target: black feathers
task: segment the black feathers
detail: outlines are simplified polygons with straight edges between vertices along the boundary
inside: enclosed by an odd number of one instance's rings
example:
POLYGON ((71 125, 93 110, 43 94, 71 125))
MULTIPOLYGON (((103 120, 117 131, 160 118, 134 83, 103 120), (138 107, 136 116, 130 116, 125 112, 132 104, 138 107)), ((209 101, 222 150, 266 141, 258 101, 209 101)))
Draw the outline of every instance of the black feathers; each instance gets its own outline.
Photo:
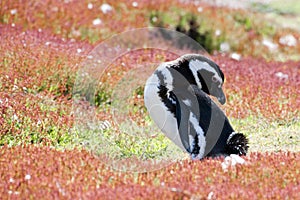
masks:
POLYGON ((226 153, 229 154, 246 155, 246 154, 248 150, 248 139, 241 133, 233 133, 233 135, 231 136, 229 136, 226 147, 226 153))
POLYGON ((159 89, 158 94, 161 100, 165 105, 172 114, 173 112, 174 117, 176 117, 176 101, 177 99, 175 95, 171 90, 170 92, 166 86, 166 83, 164 81, 164 77, 162 73, 158 71, 156 71, 156 74, 159 80, 159 84, 158 89, 159 89))

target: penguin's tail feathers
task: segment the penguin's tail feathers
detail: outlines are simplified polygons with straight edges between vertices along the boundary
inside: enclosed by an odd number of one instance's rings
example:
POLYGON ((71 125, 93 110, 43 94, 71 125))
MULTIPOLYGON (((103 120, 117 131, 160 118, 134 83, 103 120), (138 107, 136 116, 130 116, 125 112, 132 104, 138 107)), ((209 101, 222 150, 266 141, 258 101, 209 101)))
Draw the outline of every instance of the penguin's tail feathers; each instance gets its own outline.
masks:
POLYGON ((247 137, 243 134, 241 133, 237 133, 233 132, 228 138, 226 145, 226 153, 231 154, 236 154, 241 156, 246 155, 249 147, 248 145, 248 141, 247 137))

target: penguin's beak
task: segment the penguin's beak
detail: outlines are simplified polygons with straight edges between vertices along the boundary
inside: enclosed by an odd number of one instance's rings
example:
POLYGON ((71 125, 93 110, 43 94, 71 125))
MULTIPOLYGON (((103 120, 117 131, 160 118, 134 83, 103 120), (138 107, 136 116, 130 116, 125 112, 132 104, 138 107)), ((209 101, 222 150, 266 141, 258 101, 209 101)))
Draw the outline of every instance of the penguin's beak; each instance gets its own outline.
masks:
POLYGON ((214 96, 215 97, 216 97, 220 104, 224 105, 226 102, 226 98, 224 93, 222 89, 222 87, 212 87, 214 88, 210 90, 210 95, 214 96))
POLYGON ((224 105, 226 101, 226 98, 224 93, 222 89, 223 88, 219 88, 215 93, 214 95, 222 105, 224 105))

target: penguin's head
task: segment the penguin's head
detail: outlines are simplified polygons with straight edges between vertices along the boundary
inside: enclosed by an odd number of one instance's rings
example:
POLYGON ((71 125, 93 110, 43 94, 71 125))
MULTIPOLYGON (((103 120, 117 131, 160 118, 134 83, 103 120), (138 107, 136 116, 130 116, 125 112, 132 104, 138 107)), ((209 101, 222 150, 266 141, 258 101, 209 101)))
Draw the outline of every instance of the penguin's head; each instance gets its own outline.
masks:
POLYGON ((182 68, 181 72, 191 84, 196 84, 203 91, 208 94, 216 97, 221 104, 223 104, 226 102, 226 98, 222 88, 224 81, 224 75, 219 66, 215 63, 209 59, 201 55, 197 54, 188 54, 183 56, 178 59, 179 67, 181 64, 182 68))

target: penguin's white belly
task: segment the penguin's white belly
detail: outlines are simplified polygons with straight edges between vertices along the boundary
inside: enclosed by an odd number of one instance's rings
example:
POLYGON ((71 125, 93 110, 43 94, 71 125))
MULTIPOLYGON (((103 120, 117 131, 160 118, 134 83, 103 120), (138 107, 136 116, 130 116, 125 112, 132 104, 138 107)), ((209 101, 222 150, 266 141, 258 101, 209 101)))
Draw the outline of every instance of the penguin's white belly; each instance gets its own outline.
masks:
POLYGON ((144 94, 144 102, 150 116, 162 132, 171 140, 178 146, 182 149, 185 150, 184 146, 182 144, 179 133, 178 129, 177 120, 162 101, 158 94, 159 89, 158 88, 158 81, 156 76, 152 75, 148 80, 145 87, 144 94))

